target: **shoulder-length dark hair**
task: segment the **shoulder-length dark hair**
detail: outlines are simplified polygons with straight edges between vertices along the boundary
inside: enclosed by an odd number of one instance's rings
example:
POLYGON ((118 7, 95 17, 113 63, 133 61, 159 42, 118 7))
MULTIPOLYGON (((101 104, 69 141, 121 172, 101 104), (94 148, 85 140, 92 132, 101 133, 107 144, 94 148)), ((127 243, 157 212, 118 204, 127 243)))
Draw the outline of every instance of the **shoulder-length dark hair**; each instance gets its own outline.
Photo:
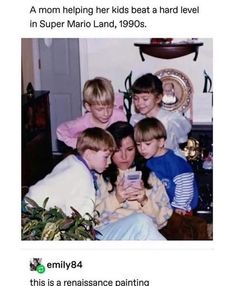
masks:
POLYGON ((163 94, 163 87, 162 82, 156 75, 149 73, 147 73, 136 79, 131 88, 131 89, 134 94, 147 93, 151 93, 158 97, 158 96, 163 94))
MULTIPOLYGON (((112 135, 116 143, 117 148, 120 148, 122 144, 122 140, 128 137, 130 137, 133 141, 135 145, 134 134, 134 129, 132 125, 127 122, 118 121, 109 126, 107 129, 112 135)), ((150 183, 149 185, 148 180, 150 173, 150 171, 146 165, 146 161, 138 152, 137 148, 134 149, 136 149, 136 153, 134 161, 131 167, 136 167, 136 171, 137 170, 142 172, 142 178, 144 185, 144 187, 148 189, 151 188, 150 183)), ((103 172, 103 176, 104 180, 110 182, 113 187, 116 185, 117 178, 118 174, 118 169, 116 165, 112 162, 107 169, 103 172)))

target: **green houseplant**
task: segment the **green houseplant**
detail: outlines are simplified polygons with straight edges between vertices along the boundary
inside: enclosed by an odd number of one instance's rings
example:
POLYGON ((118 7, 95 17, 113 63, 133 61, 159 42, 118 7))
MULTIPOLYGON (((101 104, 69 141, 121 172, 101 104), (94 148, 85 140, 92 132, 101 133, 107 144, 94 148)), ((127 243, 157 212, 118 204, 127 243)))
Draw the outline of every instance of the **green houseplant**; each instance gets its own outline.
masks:
POLYGON ((42 207, 38 205, 35 201, 27 197, 26 196, 23 204, 21 232, 22 240, 96 240, 97 231, 95 230, 95 226, 99 223, 98 218, 99 213, 95 210, 93 215, 87 213, 83 216, 75 209, 71 207, 72 211, 73 211, 71 216, 66 216, 61 209, 56 207, 46 210, 46 205, 49 199, 50 198, 45 199, 42 207))

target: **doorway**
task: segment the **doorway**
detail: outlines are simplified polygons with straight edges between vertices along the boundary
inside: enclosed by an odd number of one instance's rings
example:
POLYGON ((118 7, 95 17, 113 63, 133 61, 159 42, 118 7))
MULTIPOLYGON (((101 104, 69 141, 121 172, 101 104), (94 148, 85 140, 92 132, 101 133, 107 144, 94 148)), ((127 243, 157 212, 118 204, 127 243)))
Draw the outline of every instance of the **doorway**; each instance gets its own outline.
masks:
POLYGON ((40 66, 41 89, 50 91, 51 134, 52 140, 52 153, 59 153, 56 134, 56 129, 60 123, 76 118, 82 114, 82 99, 81 84, 80 69, 79 46, 79 39, 53 38, 49 39, 38 39, 40 66))

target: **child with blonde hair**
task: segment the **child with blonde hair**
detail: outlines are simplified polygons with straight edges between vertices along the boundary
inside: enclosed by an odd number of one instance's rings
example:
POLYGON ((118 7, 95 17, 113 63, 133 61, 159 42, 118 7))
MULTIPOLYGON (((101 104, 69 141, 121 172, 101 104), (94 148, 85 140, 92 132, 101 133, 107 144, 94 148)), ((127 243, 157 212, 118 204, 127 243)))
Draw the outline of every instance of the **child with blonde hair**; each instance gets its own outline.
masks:
MULTIPOLYGON (((111 162, 110 156, 116 148, 116 144, 111 134, 107 131, 97 127, 87 129, 81 133, 77 143, 77 150, 80 155, 69 155, 55 167, 49 175, 31 187, 26 197, 33 199, 38 205, 42 206, 44 200, 48 197, 49 199, 46 206, 47 209, 55 207, 59 208, 68 216, 72 215, 72 211, 71 207, 75 208, 83 217, 87 214, 92 215, 95 208, 95 204, 100 192, 98 180, 96 184, 96 173, 102 173, 108 166, 111 162)), ((96 237, 99 240, 166 240, 157 230, 151 219, 142 213, 133 213, 130 215, 105 225, 97 225, 95 229, 99 232, 96 237)))
POLYGON ((134 136, 139 153, 147 160, 147 166, 162 182, 165 186, 168 195, 172 206, 175 212, 182 215, 192 215, 192 210, 197 207, 198 197, 198 190, 194 174, 189 163, 179 156, 176 155, 172 150, 165 148, 165 143, 167 135, 164 125, 157 119, 153 117, 143 119, 136 124, 134 128, 134 136))
POLYGON ((87 81, 84 86, 83 91, 83 104, 87 112, 82 116, 70 121, 60 124, 57 129, 57 138, 68 146, 74 148, 76 147, 77 138, 82 131, 88 128, 95 127, 99 127, 105 129, 113 123, 120 120, 122 121, 126 121, 126 117, 123 111, 117 108, 114 108, 114 102, 115 100, 113 88, 110 80, 102 77, 97 77, 87 81))
POLYGON ((71 207, 75 208, 81 215, 88 213, 92 214, 94 210, 94 206, 96 191, 96 178, 94 173, 102 173, 108 166, 111 162, 110 157, 116 146, 115 142, 110 133, 98 127, 89 128, 82 132, 77 141, 77 148, 78 154, 74 155, 68 155, 65 159, 55 166, 51 173, 34 185, 29 188, 29 192, 25 196, 34 200, 38 205, 42 206, 45 199, 49 197, 46 207, 48 208, 56 206, 61 209, 67 215, 71 215, 72 211, 71 207))

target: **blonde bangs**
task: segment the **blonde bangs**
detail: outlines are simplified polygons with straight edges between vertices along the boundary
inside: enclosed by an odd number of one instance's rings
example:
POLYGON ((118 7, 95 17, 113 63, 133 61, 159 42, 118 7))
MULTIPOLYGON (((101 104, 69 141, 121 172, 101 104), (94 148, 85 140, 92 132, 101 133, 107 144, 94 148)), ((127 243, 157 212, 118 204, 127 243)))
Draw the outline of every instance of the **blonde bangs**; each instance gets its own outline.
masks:
POLYGON ((155 138, 154 133, 151 129, 146 130, 145 129, 143 133, 143 131, 139 126, 135 126, 134 133, 134 138, 136 142, 144 142, 149 141, 155 138))
POLYGON ((95 78, 95 79, 87 81, 85 85, 84 84, 83 95, 83 101, 91 105, 106 105, 113 106, 114 104, 114 91, 112 85, 110 81, 104 78, 95 78))
POLYGON ((108 92, 98 92, 100 93, 95 96, 91 97, 90 96, 90 100, 89 104, 96 105, 104 105, 113 106, 114 104, 114 96, 112 95, 108 92))
POLYGON ((163 138, 166 139, 167 137, 166 130, 163 124, 157 119, 153 117, 148 117, 150 118, 145 118, 141 120, 135 125, 134 130, 134 137, 136 142, 144 142, 149 141, 153 139, 159 139, 163 138))

